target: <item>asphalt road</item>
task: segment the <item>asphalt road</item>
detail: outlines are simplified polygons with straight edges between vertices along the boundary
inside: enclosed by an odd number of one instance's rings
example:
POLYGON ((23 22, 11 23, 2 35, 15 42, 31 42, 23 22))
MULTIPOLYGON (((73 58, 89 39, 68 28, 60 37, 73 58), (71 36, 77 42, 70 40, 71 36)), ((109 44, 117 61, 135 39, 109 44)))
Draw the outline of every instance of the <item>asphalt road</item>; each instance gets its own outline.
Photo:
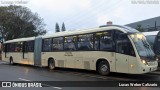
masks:
MULTIPOLYGON (((134 75, 118 73, 112 73, 108 76, 102 76, 98 74, 94 71, 81 70, 73 69, 66 69, 58 68, 55 70, 49 70, 46 68, 36 67, 32 66, 20 65, 9 65, 6 63, 0 61, 0 81, 25 81, 29 82, 48 81, 68 81, 66 82, 73 81, 82 81, 81 83, 89 81, 95 81, 93 82, 104 81, 115 81, 113 82, 122 81, 160 81, 160 71, 150 73, 146 74, 138 75, 134 75)), ((159 90, 160 88, 158 87, 95 87, 97 86, 89 87, 67 87, 62 86, 62 87, 49 84, 46 82, 42 82, 42 85, 47 87, 37 88, 13 88, 11 89, 14 90, 54 90, 159 90)), ((0 88, 0 90, 10 90, 11 88, 0 88)))

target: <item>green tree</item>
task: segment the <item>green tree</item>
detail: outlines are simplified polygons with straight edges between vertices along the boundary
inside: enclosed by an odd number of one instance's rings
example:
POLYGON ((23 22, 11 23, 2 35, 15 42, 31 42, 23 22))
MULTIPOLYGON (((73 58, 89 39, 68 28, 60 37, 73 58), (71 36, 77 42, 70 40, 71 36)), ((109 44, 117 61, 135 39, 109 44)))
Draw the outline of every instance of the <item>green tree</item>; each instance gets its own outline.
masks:
POLYGON ((144 32, 144 30, 141 24, 138 24, 136 28, 138 31, 143 32, 144 32))
POLYGON ((62 28, 61 30, 63 31, 66 31, 65 25, 63 21, 62 28))
POLYGON ((0 34, 3 38, 5 40, 9 40, 17 38, 30 37, 35 36, 42 35, 46 34, 46 30, 44 29, 45 25, 43 22, 43 19, 39 17, 37 13, 33 13, 29 8, 21 6, 15 6, 11 5, 9 6, 4 6, 0 7, 0 34))
POLYGON ((56 23, 55 28, 55 32, 60 32, 60 28, 58 23, 56 23))

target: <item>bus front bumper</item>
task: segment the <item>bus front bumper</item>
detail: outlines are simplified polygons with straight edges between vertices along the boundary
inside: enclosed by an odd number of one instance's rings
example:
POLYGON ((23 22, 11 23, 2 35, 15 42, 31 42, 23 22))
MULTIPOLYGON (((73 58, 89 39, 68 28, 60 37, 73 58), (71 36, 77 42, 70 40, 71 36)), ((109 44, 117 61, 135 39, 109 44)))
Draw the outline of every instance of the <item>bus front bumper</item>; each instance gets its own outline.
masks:
POLYGON ((150 66, 142 67, 141 70, 142 73, 146 73, 150 72, 155 71, 157 70, 157 66, 159 65, 153 65, 155 66, 150 66))

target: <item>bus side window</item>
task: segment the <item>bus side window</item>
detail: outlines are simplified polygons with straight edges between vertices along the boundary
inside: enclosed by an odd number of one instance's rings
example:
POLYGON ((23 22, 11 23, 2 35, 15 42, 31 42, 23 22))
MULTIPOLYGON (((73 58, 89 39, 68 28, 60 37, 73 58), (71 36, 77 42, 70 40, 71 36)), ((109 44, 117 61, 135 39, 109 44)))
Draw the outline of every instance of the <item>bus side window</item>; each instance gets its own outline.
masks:
POLYGON ((72 51, 76 50, 76 40, 77 36, 71 36, 67 37, 64 37, 65 41, 64 39, 64 50, 68 51, 72 51))
POLYGON ((78 35, 78 50, 93 50, 93 34, 87 34, 85 35, 78 35))
POLYGON ((51 47, 52 39, 43 39, 43 48, 42 48, 44 52, 48 52, 51 51, 51 47))
POLYGON ((14 51, 17 52, 22 52, 23 44, 22 42, 18 42, 14 43, 15 46, 14 51))
POLYGON ((2 48, 3 52, 7 52, 7 44, 3 44, 2 48))
POLYGON ((28 52, 34 52, 34 41, 28 41, 28 52))
POLYGON ((24 52, 34 52, 34 41, 26 41, 22 44, 24 44, 24 52))
MULTIPOLYGON (((117 36, 116 41, 116 52, 119 53, 128 55, 135 56, 135 53, 132 45, 127 35, 126 34, 122 34, 122 32, 120 35, 120 32, 117 36)), ((117 33, 116 32, 116 34, 117 34, 117 33)))
POLYGON ((95 50, 99 50, 100 48, 100 37, 101 33, 96 33, 94 39, 95 37, 95 41, 93 42, 95 42, 94 47, 95 50))
POLYGON ((63 37, 59 37, 57 38, 53 38, 52 47, 52 51, 62 51, 63 49, 63 37))
POLYGON ((95 50, 102 50, 109 51, 113 51, 113 41, 112 34, 113 36, 112 32, 114 31, 111 30, 110 30, 103 32, 99 32, 95 34, 95 50))
POLYGON ((14 52, 15 48, 15 47, 14 43, 7 43, 7 52, 14 52))

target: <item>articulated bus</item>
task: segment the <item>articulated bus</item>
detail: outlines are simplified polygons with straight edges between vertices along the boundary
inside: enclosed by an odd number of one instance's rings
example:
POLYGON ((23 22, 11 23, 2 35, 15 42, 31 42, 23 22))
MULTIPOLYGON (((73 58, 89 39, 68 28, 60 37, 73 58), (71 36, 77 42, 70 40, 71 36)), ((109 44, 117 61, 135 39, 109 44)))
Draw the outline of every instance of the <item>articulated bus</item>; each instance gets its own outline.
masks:
POLYGON ((153 50, 156 55, 158 61, 158 65, 160 68, 160 31, 153 31, 149 32, 143 32, 144 36, 145 35, 147 40, 151 46, 153 50))
POLYGON ((155 55, 152 50, 150 46, 146 40, 144 35, 136 30, 132 28, 126 26, 112 25, 108 25, 104 26, 101 26, 97 28, 90 29, 84 30, 69 31, 56 33, 52 35, 48 35, 36 37, 24 38, 17 39, 11 40, 4 42, 4 49, 2 55, 2 60, 6 61, 11 63, 10 64, 16 63, 33 65, 42 67, 47 65, 50 69, 54 69, 55 67, 70 68, 78 69, 95 70, 102 75, 107 75, 111 72, 116 72, 134 74, 139 74, 146 73, 157 70, 158 63, 155 58, 155 55))

